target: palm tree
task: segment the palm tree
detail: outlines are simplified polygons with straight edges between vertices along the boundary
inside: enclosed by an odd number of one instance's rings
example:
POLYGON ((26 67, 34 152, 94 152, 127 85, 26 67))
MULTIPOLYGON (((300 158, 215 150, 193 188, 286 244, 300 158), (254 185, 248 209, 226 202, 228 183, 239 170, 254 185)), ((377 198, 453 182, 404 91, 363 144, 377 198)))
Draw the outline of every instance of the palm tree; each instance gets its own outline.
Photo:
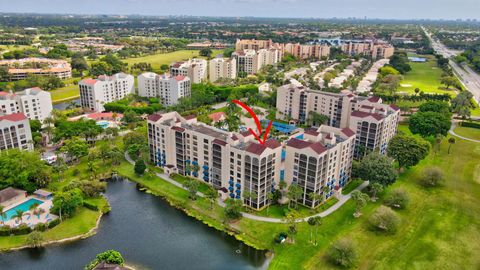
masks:
POLYGON ((356 208, 354 214, 353 214, 356 218, 360 216, 361 214, 360 210, 365 206, 366 206, 368 198, 369 198, 367 194, 360 192, 362 191, 356 190, 351 193, 351 199, 355 202, 356 206, 356 208))
POLYGON ((273 192, 268 192, 267 195, 268 202, 267 207, 267 216, 268 216, 270 204, 271 204, 275 196, 273 192))
POLYGON ((308 224, 312 227, 310 231, 310 242, 312 242, 313 227, 315 227, 315 236, 313 244, 315 245, 317 244, 317 240, 318 226, 321 225, 321 217, 319 216, 313 216, 315 217, 310 217, 307 221, 308 224))
POLYGON ((309 200, 313 201, 312 202, 312 207, 316 206, 315 205, 315 201, 322 199, 323 196, 314 192, 309 192, 311 193, 308 193, 309 200))
POLYGON ((4 225, 4 221, 6 218, 6 213, 4 211, 4 206, 0 205, 0 217, 2 225, 4 225))
POLYGON ((219 195, 217 191, 214 187, 210 186, 209 186, 206 192, 204 193, 206 198, 210 201, 210 209, 213 209, 213 206, 215 201, 218 197, 219 195))
POLYGON ((330 188, 326 185, 322 188, 323 194, 323 200, 325 201, 327 200, 327 196, 330 191, 330 188))
POLYGON ((29 208, 29 210, 33 213, 35 213, 39 205, 38 203, 36 203, 32 204, 29 208))
POLYGON ((13 216, 13 218, 15 218, 20 222, 22 221, 24 213, 24 211, 20 210, 16 210, 16 212, 13 216))
POLYGON ((451 137, 448 139, 449 146, 448 151, 448 155, 450 152, 451 147, 454 143, 455 144, 456 141, 455 138, 451 137))
POLYGON ((256 192, 254 191, 244 190, 243 193, 243 197, 248 199, 249 203, 248 202, 248 206, 252 207, 252 202, 258 198, 258 196, 256 192))

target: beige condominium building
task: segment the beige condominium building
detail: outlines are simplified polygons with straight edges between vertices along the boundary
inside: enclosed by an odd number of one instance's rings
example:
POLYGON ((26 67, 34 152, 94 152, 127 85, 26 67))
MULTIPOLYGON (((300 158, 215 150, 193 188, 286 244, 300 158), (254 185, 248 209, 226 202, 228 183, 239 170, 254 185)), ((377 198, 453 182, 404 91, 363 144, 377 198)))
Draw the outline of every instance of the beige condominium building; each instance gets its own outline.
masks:
POLYGON ((118 73, 111 76, 102 75, 95 79, 90 78, 81 80, 79 83, 81 106, 85 109, 98 112, 104 111, 104 104, 122 99, 128 95, 135 93, 134 88, 134 77, 131 75, 123 73, 118 73))
POLYGON ((328 57, 330 53, 330 46, 326 45, 313 45, 309 44, 289 43, 275 43, 270 40, 241 39, 237 39, 235 48, 236 52, 241 52, 245 50, 253 50, 257 51, 263 49, 277 49, 282 57, 286 53, 292 54, 294 56, 298 58, 304 59, 313 58, 320 59, 324 57, 328 57))
POLYGON ((345 53, 349 55, 361 55, 370 56, 374 59, 381 59, 388 58, 392 56, 394 52, 394 48, 392 45, 385 42, 377 41, 370 41, 364 40, 366 41, 351 41, 341 45, 341 50, 345 53))
POLYGON ((209 79, 211 82, 215 82, 222 78, 235 79, 237 75, 237 73, 236 60, 232 58, 215 58, 209 61, 209 79))
POLYGON ((242 51, 232 53, 232 58, 236 59, 237 75, 242 73, 249 74, 247 75, 256 74, 263 66, 270 65, 274 65, 281 61, 281 52, 276 49, 260 49, 256 51, 251 49, 247 49, 242 51))
POLYGON ((303 194, 299 202, 310 207, 314 207, 320 204, 323 200, 327 199, 334 194, 334 192, 344 186, 350 178, 355 140, 355 133, 347 127, 342 129, 323 125, 318 128, 307 129, 303 134, 303 138, 299 139, 295 138, 290 139, 286 144, 285 169, 285 180, 288 185, 295 183, 299 185, 303 190, 303 194))
POLYGON ((25 58, 23 59, 0 60, 0 66, 4 66, 8 68, 9 79, 13 81, 19 80, 26 79, 28 75, 49 76, 54 76, 58 77, 62 79, 70 78, 72 76, 71 71, 71 66, 68 62, 64 60, 41 58, 25 58))
POLYGON ((146 72, 138 76, 138 95, 144 97, 155 97, 160 99, 160 103, 165 106, 170 106, 178 103, 178 99, 185 97, 191 97, 191 83, 189 78, 182 75, 172 76, 168 74, 159 75, 152 72, 146 72))
POLYGON ((200 83, 206 80, 208 71, 207 66, 207 60, 194 58, 187 61, 181 62, 177 62, 170 65, 170 74, 173 76, 180 76, 178 75, 189 77, 192 83, 200 83))
POLYGON ((32 136, 30 128, 29 119, 22 113, 7 114, 9 115, 0 116, 0 151, 10 149, 16 148, 22 150, 33 150, 32 136))
POLYGON ((267 194, 273 190, 279 183, 282 147, 280 143, 272 139, 268 140, 265 144, 259 144, 249 132, 243 133, 231 133, 197 122, 195 118, 187 118, 180 116, 176 111, 163 114, 153 114, 148 117, 148 138, 150 150, 150 159, 153 163, 170 171, 197 178, 224 192, 227 197, 238 199, 242 199, 245 204, 255 209, 260 209, 267 205, 269 200, 267 194), (257 196, 243 196, 253 193, 257 196))
POLYGON ((290 84, 277 88, 277 118, 297 122, 303 124, 307 123, 312 111, 329 117, 328 125, 340 128, 349 128, 357 133, 355 153, 355 157, 359 157, 364 154, 377 149, 384 154, 389 140, 395 135, 399 120, 400 110, 394 105, 383 104, 381 99, 377 97, 365 97, 357 96, 346 90, 336 93, 325 92, 306 88, 302 86, 295 86, 290 84))
POLYGON ((33 120, 38 120, 43 121, 50 116, 53 108, 52 103, 50 92, 44 91, 37 87, 31 88, 21 91, 13 93, 5 92, 0 92, 0 115, 12 114, 22 112, 28 119, 33 120))

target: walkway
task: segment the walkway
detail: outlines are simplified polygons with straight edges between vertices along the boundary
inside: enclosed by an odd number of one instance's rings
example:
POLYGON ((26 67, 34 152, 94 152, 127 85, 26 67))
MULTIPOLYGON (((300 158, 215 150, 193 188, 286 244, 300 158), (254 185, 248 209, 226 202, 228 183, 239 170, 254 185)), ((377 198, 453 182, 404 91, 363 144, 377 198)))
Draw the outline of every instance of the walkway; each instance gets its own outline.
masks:
MULTIPOLYGON (((341 194, 339 198, 338 197, 338 202, 333 205, 324 211, 311 216, 305 217, 297 220, 296 222, 302 222, 306 221, 310 218, 319 216, 321 217, 325 217, 329 215, 338 209, 344 204, 351 198, 351 193, 345 195, 341 194)), ((274 223, 284 223, 284 220, 279 218, 275 218, 259 216, 247 213, 242 211, 242 216, 245 218, 258 221, 274 223)), ((156 176, 176 186, 185 190, 187 189, 183 185, 171 178, 165 173, 155 173, 156 176)), ((367 187, 369 183, 368 181, 365 181, 355 189, 360 191, 367 187)), ((135 163, 129 156, 127 152, 125 152, 125 158, 130 164, 134 165, 135 163)), ((225 203, 219 198, 216 202, 222 207, 226 207, 225 203)), ((200 192, 196 192, 199 197, 204 197, 204 194, 200 192)))
POLYGON ((456 127, 456 122, 452 121, 452 125, 450 130, 449 131, 450 134, 461 139, 467 140, 472 142, 479 143, 480 143, 480 140, 477 140, 469 138, 462 136, 459 135, 454 132, 454 130, 456 127))

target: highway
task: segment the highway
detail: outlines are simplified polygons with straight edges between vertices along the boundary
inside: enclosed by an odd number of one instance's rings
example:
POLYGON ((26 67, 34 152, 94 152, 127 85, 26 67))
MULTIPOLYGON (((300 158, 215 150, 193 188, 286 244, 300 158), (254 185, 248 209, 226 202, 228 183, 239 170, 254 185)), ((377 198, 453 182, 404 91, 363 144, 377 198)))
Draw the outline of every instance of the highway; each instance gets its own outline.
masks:
POLYGON ((461 53, 461 51, 452 50, 448 48, 439 41, 432 38, 430 33, 422 26, 422 28, 425 33, 429 38, 436 53, 440 54, 449 59, 449 63, 451 66, 454 72, 467 90, 473 94, 474 98, 479 105, 480 103, 480 75, 473 70, 466 64, 460 65, 450 59, 461 53))

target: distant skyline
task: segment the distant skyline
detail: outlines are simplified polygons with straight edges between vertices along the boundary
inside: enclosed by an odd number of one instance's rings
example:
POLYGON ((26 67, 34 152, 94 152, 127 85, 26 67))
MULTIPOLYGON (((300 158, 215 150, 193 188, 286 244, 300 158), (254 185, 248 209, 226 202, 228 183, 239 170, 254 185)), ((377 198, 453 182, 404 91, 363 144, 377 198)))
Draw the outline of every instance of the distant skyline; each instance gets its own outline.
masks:
POLYGON ((211 0, 86 0, 79 1, 63 0, 0 0, 1 7, 0 12, 39 13, 63 13, 84 14, 155 15, 161 16, 172 15, 219 16, 234 17, 238 16, 308 18, 346 18, 350 17, 363 18, 363 17, 385 19, 479 19, 480 15, 478 7, 478 0, 404 0, 400 1, 386 0, 370 0, 366 1, 352 0, 211 0))

